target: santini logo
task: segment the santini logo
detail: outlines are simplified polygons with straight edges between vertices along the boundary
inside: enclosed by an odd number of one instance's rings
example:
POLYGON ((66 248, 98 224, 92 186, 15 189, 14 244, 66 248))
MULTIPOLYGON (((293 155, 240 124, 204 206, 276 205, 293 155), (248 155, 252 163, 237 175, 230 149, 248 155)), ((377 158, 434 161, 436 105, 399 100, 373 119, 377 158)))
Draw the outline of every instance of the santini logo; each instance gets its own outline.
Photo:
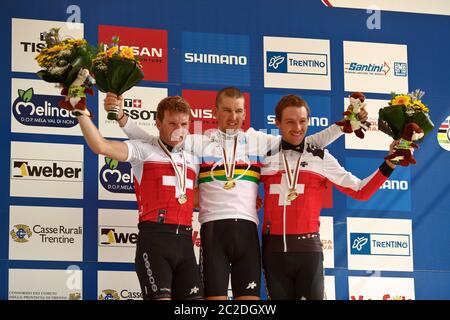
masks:
POLYGON ((18 96, 12 105, 12 109, 14 117, 21 124, 28 126, 56 127, 69 128, 77 125, 76 117, 69 111, 58 107, 57 104, 62 97, 45 95, 35 95, 32 87, 26 90, 18 89, 18 96))
POLYGON ((131 194, 134 193, 133 179, 131 178, 133 177, 131 165, 127 162, 119 162, 115 160, 105 157, 105 165, 101 168, 100 173, 100 182, 104 189, 114 193, 127 193, 131 194))
POLYGON ((349 63, 345 63, 345 72, 348 73, 362 74, 377 75, 385 76, 389 73, 390 69, 389 65, 385 62, 381 64, 362 64, 355 62, 351 62, 349 63))
POLYGON ((351 255, 378 255, 401 256, 410 256, 410 236, 406 234, 391 234, 369 233, 351 233, 350 235, 351 255))
POLYGON ((226 55, 213 54, 199 53, 185 53, 185 62, 189 63, 212 64, 236 65, 246 66, 248 62, 246 56, 226 55))
POLYGON ((64 161, 38 160, 32 160, 12 159, 12 170, 13 174, 12 179, 38 180, 55 181, 82 181, 82 162, 72 161, 74 162, 64 161))

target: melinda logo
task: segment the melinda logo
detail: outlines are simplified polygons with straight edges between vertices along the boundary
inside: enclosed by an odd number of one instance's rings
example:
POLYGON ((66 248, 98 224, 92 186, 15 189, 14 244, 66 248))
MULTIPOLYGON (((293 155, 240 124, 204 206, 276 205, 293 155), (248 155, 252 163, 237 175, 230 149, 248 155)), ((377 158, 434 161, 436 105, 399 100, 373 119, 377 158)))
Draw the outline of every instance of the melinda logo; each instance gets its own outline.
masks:
POLYGON ((182 81, 186 83, 200 83, 224 85, 246 86, 250 86, 250 72, 249 37, 245 35, 215 34, 211 33, 204 33, 184 32, 182 35, 182 81))
POLYGON ((75 116, 69 111, 58 107, 58 103, 61 99, 61 96, 39 95, 34 94, 33 87, 26 90, 18 89, 18 96, 12 104, 12 112, 16 120, 20 123, 27 126, 53 127, 68 128, 76 126, 78 124, 75 116))
POLYGON ((410 236, 406 234, 392 234, 370 233, 350 233, 350 245, 352 255, 378 255, 401 256, 410 256, 410 236))
POLYGON ((127 162, 118 162, 117 160, 113 160, 109 158, 105 158, 105 165, 101 168, 99 176, 100 182, 104 189, 114 193, 122 193, 133 194, 134 192, 133 178, 131 165, 127 162))
POLYGON ((314 53, 278 52, 268 51, 266 52, 267 64, 267 72, 300 74, 323 75, 328 75, 328 64, 327 62, 328 58, 326 54, 314 53))

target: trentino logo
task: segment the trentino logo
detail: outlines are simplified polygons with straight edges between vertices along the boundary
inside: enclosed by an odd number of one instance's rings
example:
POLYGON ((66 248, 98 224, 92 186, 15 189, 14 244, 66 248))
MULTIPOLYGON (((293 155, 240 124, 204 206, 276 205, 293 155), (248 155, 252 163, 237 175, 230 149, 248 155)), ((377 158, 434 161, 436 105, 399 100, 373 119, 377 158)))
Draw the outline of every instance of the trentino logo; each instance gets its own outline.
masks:
POLYGON ((298 52, 281 52, 267 51, 266 54, 267 68, 267 72, 276 73, 302 74, 319 75, 328 75, 328 59, 327 54, 298 52))
POLYGON ((350 233, 350 251, 352 255, 372 255, 395 256, 410 256, 410 234, 394 234, 372 233, 350 233))
POLYGON ((17 242, 22 243, 28 242, 30 237, 32 236, 32 232, 29 226, 22 224, 17 224, 19 225, 14 225, 13 229, 10 231, 10 235, 13 240, 13 241, 17 242))
POLYGON ((382 76, 386 76, 389 72, 391 68, 390 67, 385 60, 383 63, 375 64, 377 63, 361 64, 363 63, 353 62, 345 63, 345 68, 344 66, 345 73, 362 74, 375 75, 382 76))
POLYGON ((100 294, 98 299, 101 300, 120 300, 120 297, 116 290, 110 289, 105 289, 107 290, 102 290, 101 294, 100 294))
POLYGON ((133 227, 103 227, 103 225, 100 229, 100 245, 105 246, 130 246, 135 245, 138 239, 138 235, 133 227))
POLYGON ((100 182, 104 189, 111 192, 116 193, 123 193, 132 194, 134 193, 133 176, 131 165, 127 162, 121 162, 105 157, 105 165, 101 168, 99 176, 100 182))
POLYGON ((83 179, 82 170, 83 172, 83 163, 79 161, 69 161, 49 160, 39 159, 41 160, 29 159, 11 159, 12 163, 12 179, 32 180, 51 181, 76 181, 81 182, 83 179))
POLYGON ((46 95, 35 95, 32 87, 26 90, 18 89, 18 96, 13 103, 12 108, 12 112, 16 120, 20 123, 27 126, 53 127, 70 128, 77 125, 76 117, 69 111, 58 107, 58 103, 61 98, 62 97, 46 95))

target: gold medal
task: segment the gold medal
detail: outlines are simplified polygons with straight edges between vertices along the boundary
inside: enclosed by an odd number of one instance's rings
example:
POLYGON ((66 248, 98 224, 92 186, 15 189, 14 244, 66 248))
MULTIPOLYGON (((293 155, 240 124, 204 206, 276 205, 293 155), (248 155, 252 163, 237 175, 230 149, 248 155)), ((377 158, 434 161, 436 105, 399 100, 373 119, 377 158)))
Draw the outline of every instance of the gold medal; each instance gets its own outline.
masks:
POLYGON ((186 203, 188 199, 186 194, 181 194, 179 198, 178 197, 178 202, 182 205, 186 203))
POLYGON ((296 199, 298 197, 298 193, 294 190, 290 190, 290 191, 287 197, 288 201, 292 201, 296 199))
POLYGON ((236 181, 230 180, 226 182, 224 186, 225 191, 226 190, 229 190, 235 187, 236 183, 234 182, 236 181))

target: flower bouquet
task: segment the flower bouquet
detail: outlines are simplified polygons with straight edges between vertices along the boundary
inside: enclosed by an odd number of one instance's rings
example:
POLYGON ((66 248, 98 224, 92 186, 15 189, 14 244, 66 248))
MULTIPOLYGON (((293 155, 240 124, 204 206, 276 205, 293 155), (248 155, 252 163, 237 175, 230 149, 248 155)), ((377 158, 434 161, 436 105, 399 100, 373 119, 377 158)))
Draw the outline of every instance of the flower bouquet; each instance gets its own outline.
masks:
POLYGON ((378 126, 379 130, 389 135, 395 140, 399 140, 399 144, 395 146, 396 151, 392 154, 385 158, 397 164, 405 166, 416 163, 412 154, 413 148, 419 148, 415 142, 422 142, 425 135, 426 135, 435 127, 429 116, 429 108, 421 101, 424 91, 416 90, 408 94, 392 94, 392 98, 388 106, 380 109, 379 112, 378 126))
MULTIPOLYGON (((111 92, 119 96, 137 84, 144 76, 141 65, 137 57, 133 53, 132 49, 128 47, 119 48, 118 44, 119 38, 117 37, 113 37, 113 44, 109 46, 110 47, 100 44, 97 54, 94 57, 92 61, 92 71, 95 77, 97 86, 99 90, 106 93, 111 92)), ((119 106, 110 111, 109 110, 107 118, 110 120, 117 120, 119 110, 119 106)))
POLYGON ((71 110, 77 109, 82 110, 86 109, 85 101, 86 93, 93 95, 92 86, 95 82, 93 78, 85 71, 81 71, 90 69, 93 53, 93 48, 83 39, 65 39, 61 40, 59 34, 59 28, 52 28, 49 32, 43 33, 47 47, 42 50, 35 58, 42 69, 36 73, 41 79, 47 82, 60 84, 63 88, 61 94, 67 97, 59 102, 59 106, 66 109, 71 110), (84 74, 81 77, 80 73, 84 74))

